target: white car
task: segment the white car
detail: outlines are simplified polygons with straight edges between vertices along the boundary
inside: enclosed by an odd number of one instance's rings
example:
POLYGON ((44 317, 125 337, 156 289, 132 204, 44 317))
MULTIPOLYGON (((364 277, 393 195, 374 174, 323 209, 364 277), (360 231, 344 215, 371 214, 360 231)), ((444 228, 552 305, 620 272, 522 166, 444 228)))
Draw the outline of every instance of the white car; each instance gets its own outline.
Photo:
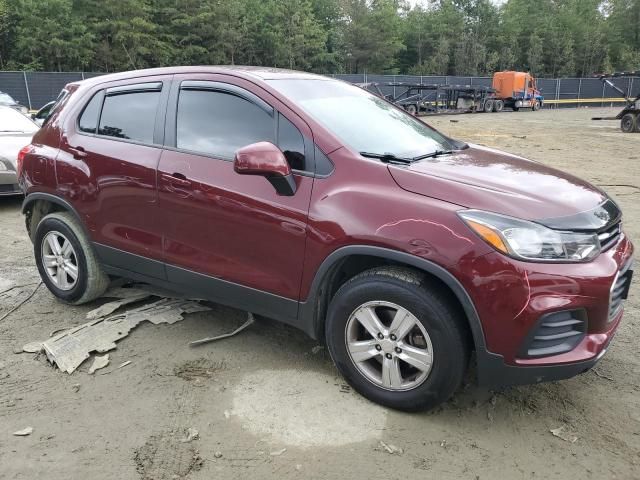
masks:
POLYGON ((27 117, 18 111, 10 107, 0 105, 0 196, 23 194, 18 185, 16 172, 17 166, 17 156, 20 149, 29 144, 34 134, 40 127, 27 117))

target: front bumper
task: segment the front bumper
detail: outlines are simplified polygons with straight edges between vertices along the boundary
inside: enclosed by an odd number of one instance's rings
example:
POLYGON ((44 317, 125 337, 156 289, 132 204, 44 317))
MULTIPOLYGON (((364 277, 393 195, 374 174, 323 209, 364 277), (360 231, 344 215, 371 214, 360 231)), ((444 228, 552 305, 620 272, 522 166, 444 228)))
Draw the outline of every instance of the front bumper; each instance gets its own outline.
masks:
POLYGON ((486 347, 477 350, 479 384, 490 387, 525 384, 569 378, 590 369, 604 354, 621 321, 624 309, 620 309, 610 317, 609 307, 611 287, 616 280, 618 272, 632 261, 633 246, 624 234, 618 243, 591 262, 582 264, 540 264, 517 261, 496 253, 489 254, 476 260, 476 272, 491 268, 493 275, 481 281, 476 277, 469 283, 463 282, 474 301, 482 324, 486 347), (552 313, 580 310, 586 315, 586 323, 582 337, 569 351, 550 355, 528 356, 525 347, 542 316, 552 313))

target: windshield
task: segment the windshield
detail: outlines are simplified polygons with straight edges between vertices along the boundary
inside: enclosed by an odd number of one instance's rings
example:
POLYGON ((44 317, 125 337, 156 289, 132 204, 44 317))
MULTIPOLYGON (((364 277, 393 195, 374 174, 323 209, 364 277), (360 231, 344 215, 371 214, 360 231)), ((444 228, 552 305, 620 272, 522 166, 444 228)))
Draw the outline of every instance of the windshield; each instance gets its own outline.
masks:
POLYGON ((13 98, 9 95, 5 93, 0 93, 0 104, 14 104, 16 103, 13 98))
POLYGON ((10 107, 0 107, 0 133, 13 132, 17 132, 32 133, 38 130, 38 126, 22 114, 10 107))
POLYGON ((358 152, 368 152, 376 154, 388 154, 398 157, 411 158, 445 150, 450 150, 456 148, 447 138, 410 115, 395 108, 386 101, 358 87, 340 81, 316 79, 280 79, 266 81, 272 86, 300 106, 312 117, 332 132, 346 144, 358 152))

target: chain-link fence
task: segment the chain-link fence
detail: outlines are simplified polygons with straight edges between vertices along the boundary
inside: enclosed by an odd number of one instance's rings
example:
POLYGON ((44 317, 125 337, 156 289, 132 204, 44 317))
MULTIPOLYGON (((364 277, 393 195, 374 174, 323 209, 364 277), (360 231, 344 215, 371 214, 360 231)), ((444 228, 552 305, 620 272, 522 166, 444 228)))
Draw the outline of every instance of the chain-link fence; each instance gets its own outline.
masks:
MULTIPOLYGON (((73 72, 2 72, 0 74, 0 91, 8 93, 16 100, 32 109, 37 109, 55 98, 63 87, 68 83, 99 75, 99 73, 73 72)), ((565 78, 551 79, 543 78, 536 81, 545 99, 545 106, 551 108, 585 106, 610 106, 620 104, 624 102, 619 93, 607 86, 597 78, 565 78)), ((354 83, 379 82, 379 83, 398 82, 431 84, 472 85, 491 86, 491 77, 436 76, 386 75, 358 74, 340 74, 330 76, 354 83)), ((635 97, 640 91, 640 77, 612 78, 613 83, 624 91, 630 97, 635 97)), ((394 87, 382 87, 384 94, 394 94, 394 87)))

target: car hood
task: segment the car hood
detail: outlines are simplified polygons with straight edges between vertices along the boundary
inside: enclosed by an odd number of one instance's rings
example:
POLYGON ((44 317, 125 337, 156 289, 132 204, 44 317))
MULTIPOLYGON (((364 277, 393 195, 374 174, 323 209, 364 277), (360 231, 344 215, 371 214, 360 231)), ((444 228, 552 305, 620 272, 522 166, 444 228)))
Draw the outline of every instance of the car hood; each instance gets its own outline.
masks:
POLYGON ((408 191, 439 199, 465 207, 490 211, 524 219, 539 221, 550 226, 564 225, 568 228, 599 228, 617 218, 619 211, 603 191, 578 178, 534 161, 478 145, 470 145, 469 148, 451 154, 419 161, 406 166, 390 166, 389 171, 400 187, 408 191), (604 204, 608 205, 606 213, 601 211, 604 204), (570 219, 563 223, 560 219, 570 219))
POLYGON ((0 160, 9 161, 14 168, 14 171, 17 163, 17 155, 22 148, 30 143, 34 133, 0 132, 0 160))

